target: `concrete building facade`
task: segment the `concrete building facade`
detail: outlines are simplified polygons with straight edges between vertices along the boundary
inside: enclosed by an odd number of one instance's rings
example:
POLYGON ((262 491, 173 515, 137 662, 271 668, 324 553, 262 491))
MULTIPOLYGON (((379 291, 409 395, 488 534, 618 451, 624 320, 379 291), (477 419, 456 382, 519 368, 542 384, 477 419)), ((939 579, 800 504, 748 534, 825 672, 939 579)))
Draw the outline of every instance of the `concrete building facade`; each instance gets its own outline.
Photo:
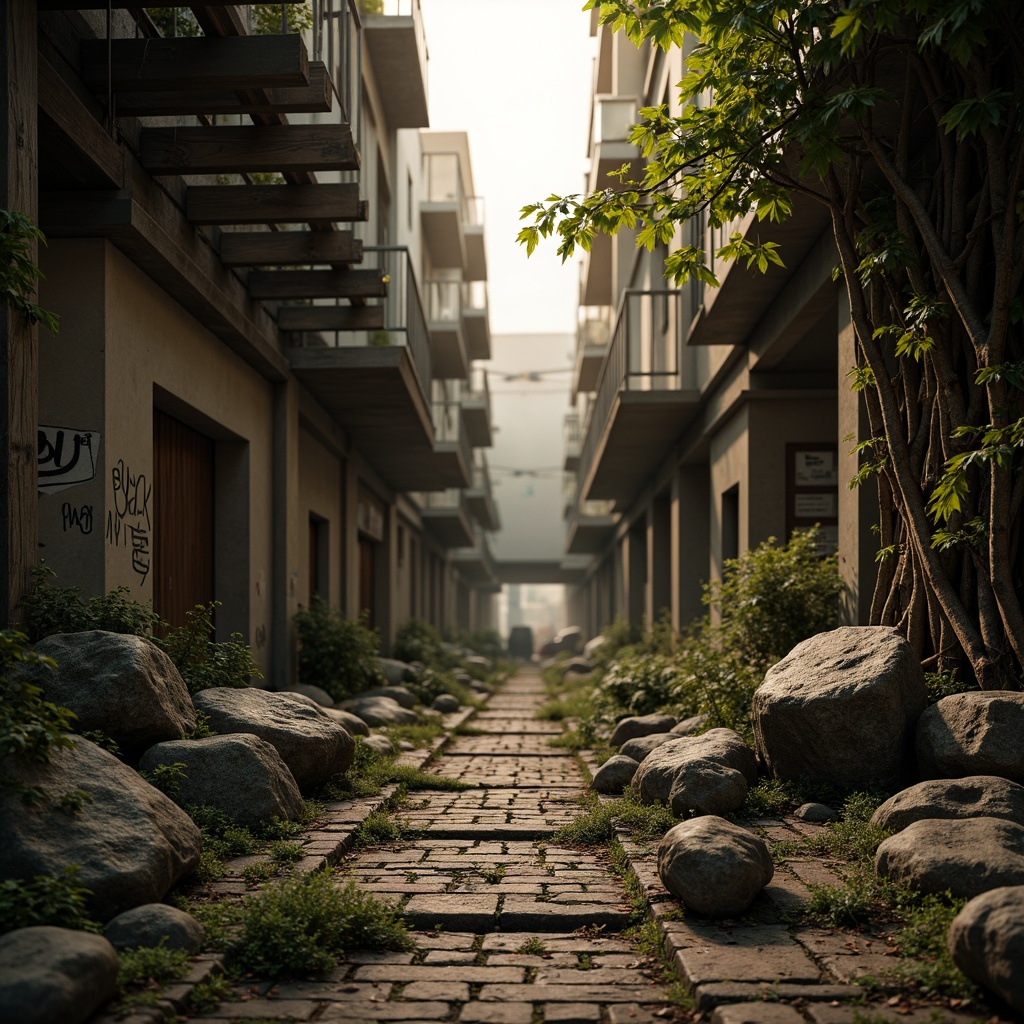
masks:
MULTIPOLYGON (((5 594, 16 596, 28 565, 42 558, 65 584, 95 595, 119 586, 175 623, 195 604, 218 600, 217 633, 239 632, 250 643, 270 687, 295 679, 293 616, 317 594, 350 616, 366 615, 387 647, 406 618, 422 617, 445 633, 493 626, 497 582, 487 536, 500 526, 485 462, 492 428, 486 375, 476 364, 490 356, 482 202, 473 188, 468 136, 427 131, 426 44, 419 4, 316 0, 312 24, 264 25, 245 6, 181 8, 170 26, 117 2, 110 18, 94 4, 42 1, 8 6, 3 18, 7 49, 32 43, 32 73, 7 71, 6 91, 40 122, 29 156, 38 198, 8 187, 5 203, 32 218, 46 234, 39 302, 62 317, 58 336, 38 330, 31 417, 6 403, 10 435, 38 424, 37 496, 13 502, 4 530, 37 532, 38 552, 9 553, 5 594)), ((8 338, 20 329, 8 314, 8 338)))
MULTIPOLYGON (((579 323, 565 458, 567 553, 587 558, 584 581, 568 589, 569 617, 592 635, 619 617, 647 625, 668 614, 676 631, 703 613, 702 583, 721 578, 724 563, 772 537, 783 540, 795 530, 819 524, 823 546, 838 552, 847 590, 842 614, 846 622, 865 622, 874 578, 870 491, 847 489, 857 467, 847 438, 865 436, 857 401, 845 377, 855 360, 844 293, 830 273, 838 262, 826 214, 798 200, 792 218, 780 226, 749 218, 713 230, 697 220, 678 230, 672 245, 702 245, 721 284, 717 289, 693 281, 675 289, 663 279, 663 265, 670 246, 637 250, 632 232, 597 238, 581 266, 579 323), (760 275, 735 264, 714 264, 713 254, 736 231, 779 242, 785 264, 760 275)), ((664 104, 679 113, 676 84, 684 77, 684 50, 639 49, 598 22, 594 13, 590 31, 597 36, 587 189, 603 188, 607 173, 630 161, 635 178, 640 177, 642 158, 626 139, 640 107, 664 104)))

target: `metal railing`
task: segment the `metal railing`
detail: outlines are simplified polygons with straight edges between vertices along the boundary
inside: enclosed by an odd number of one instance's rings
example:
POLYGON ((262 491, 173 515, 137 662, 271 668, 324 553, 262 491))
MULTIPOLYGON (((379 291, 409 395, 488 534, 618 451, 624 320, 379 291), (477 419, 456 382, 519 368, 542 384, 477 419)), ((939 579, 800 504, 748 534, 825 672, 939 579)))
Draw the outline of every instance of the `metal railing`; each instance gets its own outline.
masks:
POLYGON ((434 426, 434 443, 454 443, 462 456, 464 464, 467 468, 473 466, 473 452, 468 433, 463 422, 461 402, 457 398, 432 401, 432 415, 434 426))
POLYGON ((439 510, 450 510, 455 512, 463 509, 464 505, 463 490, 456 488, 449 488, 441 491, 424 492, 422 496, 424 508, 439 510))
POLYGON ((461 283, 462 293, 462 305, 463 311, 486 311, 488 307, 488 295, 487 282, 483 280, 465 282, 461 283))
POLYGON ((432 385, 431 353, 426 319, 409 251, 406 246, 364 246, 364 267, 375 267, 384 271, 388 279, 387 294, 383 301, 384 325, 381 331, 367 332, 366 344, 373 345, 401 344, 408 347, 424 397, 430 396, 432 385))
POLYGON ((462 311, 462 282, 442 279, 425 279, 427 320, 432 323, 447 322, 456 323, 460 320, 462 311))
POLYGON ((484 227, 485 207, 484 197, 478 196, 467 196, 465 200, 464 212, 465 226, 484 227))
POLYGON ((481 491, 489 495, 493 495, 492 485, 486 458, 483 453, 478 451, 473 466, 472 484, 471 489, 475 491, 481 491))
POLYGON ((580 418, 578 412, 571 412, 565 415, 563 426, 563 438, 567 457, 579 458, 582 436, 580 418))
POLYGON ((632 129, 637 121, 638 103, 636 97, 624 97, 601 95, 594 98, 596 110, 593 119, 593 140, 595 144, 611 142, 626 142, 632 129))
POLYGON ((490 409, 491 401, 489 387, 489 377, 487 369, 481 366, 472 366, 468 383, 462 383, 463 398, 482 398, 486 407, 490 409))
POLYGON ((590 471, 600 438, 611 414, 616 398, 621 391, 664 391, 681 389, 685 385, 682 347, 683 333, 690 323, 683 324, 682 293, 677 290, 630 290, 623 291, 611 341, 597 384, 596 395, 580 454, 580 479, 584 480, 590 471))
POLYGON ((590 346, 606 346, 611 336, 614 314, 614 309, 610 306, 580 306, 578 312, 577 341, 577 348, 581 349, 590 346))

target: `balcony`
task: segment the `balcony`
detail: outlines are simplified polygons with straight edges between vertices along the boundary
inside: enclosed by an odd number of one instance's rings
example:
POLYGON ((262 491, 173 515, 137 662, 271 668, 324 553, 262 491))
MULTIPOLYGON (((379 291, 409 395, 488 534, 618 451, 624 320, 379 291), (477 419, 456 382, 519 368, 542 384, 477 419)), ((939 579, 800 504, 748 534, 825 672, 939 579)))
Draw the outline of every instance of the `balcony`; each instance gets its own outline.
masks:
POLYGON ((694 353, 683 346, 683 332, 689 324, 688 305, 677 290, 646 291, 628 290, 623 293, 609 349, 597 385, 597 393, 580 453, 580 495, 585 501, 610 500, 623 503, 631 501, 649 477, 658 469, 698 409, 699 393, 695 382, 694 353))
POLYGON ((462 386, 462 401, 463 417, 472 447, 477 448, 491 447, 493 443, 491 424, 492 420, 491 402, 487 371, 481 367, 474 367, 471 371, 469 383, 462 386))
POLYGON ((445 490, 423 495, 424 505, 421 511, 421 515, 424 528, 438 544, 445 548, 463 548, 471 546, 474 540, 474 534, 463 492, 457 488, 450 488, 445 490))
POLYGON ((564 462, 564 469, 568 472, 574 472, 578 469, 582 438, 580 418, 578 412, 570 412, 564 417, 563 437, 565 457, 564 462))
POLYGON ((474 527, 474 546, 455 549, 452 553, 452 562, 464 579, 478 589, 492 590, 497 591, 501 588, 496 565, 489 547, 486 535, 480 527, 474 527))
MULTIPOLYGON (((462 407, 458 400, 435 397, 432 407, 434 430, 433 460, 445 488, 464 488, 469 486, 472 476, 473 456, 468 434, 463 420, 462 407)), ((438 387, 435 383, 435 393, 438 387)))
POLYGON ((492 488, 487 462, 483 454, 479 453, 473 468, 473 476, 472 483, 465 496, 471 513, 476 521, 484 530, 495 531, 500 529, 500 519, 492 488))
POLYGON ((423 181, 424 195, 420 205, 421 220, 424 239, 433 268, 464 270, 466 264, 464 224, 467 219, 467 200, 463 184, 458 153, 452 152, 423 153, 423 181))
POLYGON ((637 120, 638 100, 634 97, 621 97, 610 95, 599 95, 594 97, 593 130, 590 153, 591 162, 587 189, 592 192, 617 184, 617 180, 608 178, 609 173, 617 170, 625 163, 632 164, 631 177, 637 180, 642 173, 640 150, 628 141, 629 135, 637 120))
POLYGON ((566 552, 573 555, 588 555, 600 553, 613 537, 618 518, 613 511, 613 503, 609 501, 577 501, 577 478, 575 474, 565 473, 563 491, 564 516, 567 522, 566 552))
POLYGON ((491 354, 487 287, 486 281, 469 281, 463 284, 462 309, 462 320, 469 360, 490 360, 491 354))
POLYGON ((487 277, 487 269, 484 239, 484 198, 476 196, 469 196, 466 201, 466 216, 464 224, 464 240, 466 260, 464 278, 468 281, 484 281, 487 277))
POLYGON ((428 126, 428 55, 419 0, 358 0, 365 44, 386 121, 391 128, 416 128, 428 126))
POLYGON ((308 305, 307 310, 374 312, 381 326, 376 328, 310 332, 299 336, 304 344, 285 349, 289 364, 297 379, 349 435, 354 443, 389 486, 397 490, 432 490, 460 484, 445 477, 435 451, 435 429, 429 396, 432 383, 431 358, 426 321, 407 248, 403 247, 365 247, 366 261, 383 270, 390 279, 386 296, 376 306, 308 305))
POLYGON ((463 330, 462 285, 460 281, 442 280, 427 280, 425 284, 427 299, 427 318, 433 364, 433 372, 436 379, 451 379, 464 380, 468 374, 469 362, 463 330))
POLYGON ((614 310, 611 306, 600 306, 594 307, 580 306, 577 333, 576 356, 573 380, 572 397, 574 401, 579 393, 589 393, 596 390, 600 370, 606 356, 612 331, 614 310))
POLYGON ((580 305, 586 307, 600 307, 609 306, 616 300, 613 288, 613 249, 616 242, 615 238, 603 233, 597 233, 593 238, 590 251, 582 254, 580 264, 580 305))

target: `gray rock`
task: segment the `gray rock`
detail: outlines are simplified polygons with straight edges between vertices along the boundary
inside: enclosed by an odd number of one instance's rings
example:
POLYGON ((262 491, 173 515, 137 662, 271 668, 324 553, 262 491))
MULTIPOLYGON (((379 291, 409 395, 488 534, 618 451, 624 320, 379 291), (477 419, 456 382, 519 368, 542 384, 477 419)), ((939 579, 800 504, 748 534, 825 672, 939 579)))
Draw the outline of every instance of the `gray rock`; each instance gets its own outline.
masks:
POLYGON ((665 887, 689 908, 699 913, 716 917, 735 917, 743 913, 772 878, 774 871, 768 847, 759 837, 735 824, 713 815, 704 815, 676 825, 665 834, 658 847, 658 872, 665 887))
POLYGON ((897 833, 917 820, 984 817, 1001 818, 1024 826, 1024 786, 996 776, 974 776, 961 779, 925 781, 899 792, 878 807, 871 818, 872 823, 897 833))
POLYGON ((402 707, 410 710, 414 708, 418 702, 414 694, 404 686, 396 685, 389 685, 370 688, 356 695, 356 699, 379 697, 391 698, 402 707))
POLYGON ((611 757, 599 767, 593 778, 592 787, 597 792, 609 794, 620 794, 631 783, 639 765, 636 760, 620 753, 611 757))
POLYGON ((320 706, 326 708, 334 707, 335 701, 333 697, 320 687, 310 684, 305 684, 299 683, 282 692, 293 694, 300 694, 307 697, 320 706))
POLYGON ((653 713, 642 716, 633 716, 622 719, 617 724, 609 740, 610 745, 619 746, 630 739, 658 733, 668 733, 676 723, 675 716, 653 713))
POLYGON ((167 741, 150 747, 140 760, 140 769, 151 773, 156 767, 180 763, 185 765, 176 793, 169 794, 181 806, 193 805, 215 807, 240 825, 253 826, 272 818, 291 820, 301 815, 303 804, 298 786, 291 772, 271 743, 252 734, 233 733, 194 740, 167 741))
POLYGON ((77 732, 101 731, 115 740, 125 752, 132 753, 162 740, 182 738, 196 727, 196 717, 186 685, 168 656, 146 638, 95 630, 77 633, 58 634, 45 638, 35 645, 38 652, 54 659, 58 668, 52 672, 34 673, 34 679, 42 689, 45 699, 73 711, 78 716, 74 726, 77 732))
POLYGON ((330 718, 345 729, 351 736, 368 736, 370 731, 366 721, 349 711, 338 708, 324 708, 330 718))
POLYGON ((627 740, 620 748, 620 754, 627 756, 640 763, 656 748, 674 738, 670 732, 646 735, 627 740))
POLYGON ((954 896, 969 898, 1002 886, 1024 885, 1024 827, 1003 819, 981 817, 965 819, 925 819, 914 822, 898 833, 884 840, 877 849, 875 860, 876 873, 904 883, 925 893, 939 893, 949 890, 954 896))
POLYGON ((584 658, 575 657, 567 661, 564 666, 564 670, 566 674, 573 673, 579 676, 589 676, 596 668, 595 664, 584 658))
POLYGON ((251 733, 272 744, 290 770, 300 788, 312 787, 349 768, 354 758, 354 742, 345 729, 335 723, 325 711, 304 701, 298 695, 254 689, 211 688, 194 695, 195 707, 209 716, 210 726, 216 733, 251 733))
POLYGON ((418 677, 418 673, 412 665, 399 660, 386 658, 378 658, 378 664, 388 684, 396 685, 409 680, 415 681, 418 677))
POLYGON ((688 762, 699 759, 707 759, 740 772, 750 786, 757 780, 757 767, 754 753, 739 735, 731 729, 717 728, 697 736, 675 736, 655 749, 641 764, 633 783, 644 803, 668 802, 676 776, 682 772, 688 762))
POLYGON ((948 935, 948 948, 957 967, 969 978, 994 993, 1017 1011, 1024 1014, 1024 972, 1020 969, 1024 961, 1024 885, 993 889, 969 901, 953 920, 948 935))
POLYGON ((169 949, 186 951, 191 955, 199 952, 202 947, 204 936, 204 929, 201 923, 189 913, 166 904, 155 903, 142 905, 117 916, 107 923, 104 929, 104 935, 116 949, 133 949, 143 947, 156 947, 162 943, 169 949))
POLYGON ((824 823, 832 821, 838 818, 838 813, 832 808, 825 804, 817 802, 811 802, 801 805, 793 814, 799 819, 813 823, 824 823))
POLYGON ((988 775, 1024 782, 1024 698, 1024 693, 994 690, 952 694, 925 710, 917 724, 916 750, 921 774, 925 779, 988 775))
POLYGON ((377 752, 389 755, 396 753, 394 745, 388 737, 378 734, 374 734, 363 738, 361 741, 363 745, 377 752))
POLYGON ((402 707, 390 697, 360 697, 344 701, 344 708, 361 719, 370 727, 378 727, 392 725, 414 724, 417 720, 416 713, 402 707))
POLYGON ((0 937, 0 1019, 11 1024, 82 1024, 105 1002, 114 996, 119 965, 116 950, 106 938, 91 933, 47 926, 38 926, 12 931, 0 937))
POLYGON ((435 697, 431 706, 432 710, 440 711, 444 714, 452 713, 456 712, 460 709, 461 705, 457 697, 448 693, 443 693, 435 697))
POLYGON ((907 774, 912 733, 926 700, 923 671, 909 644, 896 629, 887 627, 843 627, 804 640, 770 670, 753 697, 752 714, 757 752, 770 772, 781 779, 813 778, 847 788, 875 785, 892 788, 907 774))
POLYGON ((672 728, 671 733, 677 735, 691 735, 706 727, 708 720, 708 714, 699 714, 680 721, 672 728))
POLYGON ((684 819, 704 815, 725 815, 738 810, 746 799, 748 788, 746 780, 741 772, 708 758, 695 758, 684 763, 680 771, 674 776, 668 802, 673 814, 684 819))
POLYGON ((405 740, 398 740, 398 750, 404 752, 412 751, 416 749, 415 745, 411 741, 405 740))
POLYGON ((93 892, 86 905, 95 917, 103 922, 137 905, 160 901, 174 884, 194 871, 198 864, 202 836, 193 822, 176 804, 112 755, 84 738, 76 737, 76 749, 53 752, 48 764, 10 756, 0 763, 0 772, 14 783, 38 788, 45 798, 31 805, 24 802, 13 787, 0 787, 0 821, 4 821, 4 838, 0 846, 0 878, 28 878, 39 874, 58 875, 72 863, 80 867, 78 882, 93 892), (78 812, 62 808, 59 798, 78 789, 87 793, 90 800, 78 812))

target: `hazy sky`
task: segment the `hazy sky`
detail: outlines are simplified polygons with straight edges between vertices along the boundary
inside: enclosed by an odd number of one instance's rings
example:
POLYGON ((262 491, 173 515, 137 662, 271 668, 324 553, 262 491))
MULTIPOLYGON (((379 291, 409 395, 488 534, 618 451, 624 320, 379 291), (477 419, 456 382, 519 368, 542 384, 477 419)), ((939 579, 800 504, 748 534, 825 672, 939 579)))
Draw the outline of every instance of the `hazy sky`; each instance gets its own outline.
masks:
POLYGON ((468 131, 476 190, 486 201, 485 241, 487 246, 490 323, 494 333, 575 332, 579 270, 575 261, 562 265, 551 244, 543 245, 529 260, 515 239, 520 227, 520 207, 549 195, 578 192, 583 188, 594 41, 588 36, 589 14, 581 11, 582 0, 421 0, 429 56, 429 105, 432 129, 468 131))

